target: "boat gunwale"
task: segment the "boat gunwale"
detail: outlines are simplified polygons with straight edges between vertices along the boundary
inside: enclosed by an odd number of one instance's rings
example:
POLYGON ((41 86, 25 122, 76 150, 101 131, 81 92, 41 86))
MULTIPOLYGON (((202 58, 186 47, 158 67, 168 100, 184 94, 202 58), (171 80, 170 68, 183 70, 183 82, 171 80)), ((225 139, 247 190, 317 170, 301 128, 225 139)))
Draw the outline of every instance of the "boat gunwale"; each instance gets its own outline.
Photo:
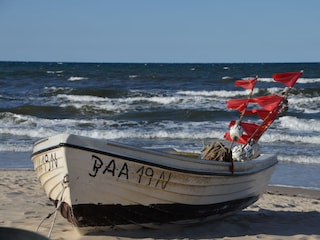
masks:
MULTIPOLYGON (((157 163, 151 162, 117 154, 101 150, 92 148, 68 143, 60 142, 59 144, 49 147, 42 149, 31 154, 31 158, 35 157, 35 156, 45 152, 60 148, 66 147, 96 153, 129 161, 147 165, 173 171, 184 173, 197 175, 220 176, 235 176, 233 177, 239 176, 252 175, 257 173, 262 172, 276 165, 278 162, 277 160, 272 163, 262 167, 258 169, 253 168, 252 171, 248 171, 238 172, 237 171, 231 172, 205 171, 185 169, 179 168, 157 163)), ((142 149, 143 151, 150 153, 155 153, 158 155, 172 158, 173 156, 172 154, 165 153, 142 149)), ((227 166, 231 166, 231 162, 216 162, 216 164, 222 164, 227 166)), ((186 157, 175 156, 173 157, 177 159, 184 160, 186 159, 191 160, 186 157)), ((236 168, 236 164, 245 164, 245 162, 239 162, 235 163, 235 170, 236 168)), ((198 159, 200 161, 210 161, 206 160, 198 159)), ((141 149, 136 149, 140 151, 141 149)), ((255 161, 254 159, 250 161, 255 161)), ((121 146, 121 144, 118 145, 121 146)))

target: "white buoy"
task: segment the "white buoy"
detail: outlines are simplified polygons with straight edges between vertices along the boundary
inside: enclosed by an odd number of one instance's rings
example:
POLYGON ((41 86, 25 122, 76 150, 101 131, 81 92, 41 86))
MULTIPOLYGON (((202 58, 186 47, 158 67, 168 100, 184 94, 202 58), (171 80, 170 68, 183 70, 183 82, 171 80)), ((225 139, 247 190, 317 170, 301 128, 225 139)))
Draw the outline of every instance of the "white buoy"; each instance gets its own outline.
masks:
POLYGON ((237 122, 232 126, 231 125, 230 132, 230 136, 233 141, 237 141, 242 135, 243 133, 243 129, 240 124, 239 121, 235 121, 237 122))
POLYGON ((234 161, 246 161, 253 160, 251 159, 258 157, 260 153, 258 144, 255 144, 252 146, 248 144, 244 145, 238 145, 233 147, 232 150, 232 157, 234 161))
POLYGON ((243 161, 243 152, 242 145, 238 145, 232 148, 232 159, 235 161, 243 161))

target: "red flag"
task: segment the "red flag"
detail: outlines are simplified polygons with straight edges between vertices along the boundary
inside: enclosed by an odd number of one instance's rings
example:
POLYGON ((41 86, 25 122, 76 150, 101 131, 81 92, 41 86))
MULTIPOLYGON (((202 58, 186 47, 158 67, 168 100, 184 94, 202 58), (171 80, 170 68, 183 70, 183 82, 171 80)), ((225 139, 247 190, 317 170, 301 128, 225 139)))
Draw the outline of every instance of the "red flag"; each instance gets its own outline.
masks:
POLYGON ((275 94, 273 95, 263 96, 256 98, 254 98, 250 99, 250 102, 254 102, 258 104, 263 108, 266 110, 271 111, 278 107, 281 102, 281 101, 285 98, 275 94))
POLYGON ((278 110, 274 111, 273 111, 268 114, 261 125, 260 126, 258 131, 254 134, 253 139, 255 139, 257 141, 262 135, 266 130, 272 123, 277 117, 278 115, 278 110))
POLYGON ((247 89, 253 90, 254 87, 256 83, 257 79, 257 76, 256 78, 244 80, 236 80, 235 82, 235 86, 239 86, 244 88, 247 89))
POLYGON ((274 94, 274 95, 263 96, 255 98, 247 99, 229 99, 227 102, 227 108, 232 109, 236 109, 240 111, 241 112, 245 110, 249 102, 253 102, 258 104, 263 108, 266 110, 271 111, 277 107, 284 98, 278 95, 274 94))
POLYGON ((302 74, 304 72, 302 71, 298 72, 294 72, 282 73, 278 73, 273 75, 273 79, 278 82, 280 82, 287 86, 288 87, 292 87, 296 82, 302 74))
POLYGON ((252 114, 257 114, 260 119, 264 120, 270 113, 270 111, 261 109, 251 109, 253 110, 249 110, 245 111, 245 115, 252 114))
MULTIPOLYGON (((257 124, 249 122, 241 122, 240 124, 243 129, 248 135, 252 135, 259 127, 257 124)), ((236 122, 237 121, 234 120, 230 121, 229 128, 231 128, 236 122)))
POLYGON ((231 109, 235 109, 241 112, 245 110, 247 106, 248 102, 248 99, 229 99, 227 102, 227 108, 231 109))
POLYGON ((248 122, 241 122, 241 125, 246 133, 251 136, 252 135, 255 133, 257 133, 258 131, 256 132, 256 130, 260 127, 257 124, 248 122))
MULTIPOLYGON (((239 138, 238 138, 236 142, 240 143, 241 144, 246 144, 247 142, 250 138, 248 135, 244 134, 239 138)), ((231 142, 233 141, 231 137, 229 132, 225 132, 224 137, 225 139, 231 142)))

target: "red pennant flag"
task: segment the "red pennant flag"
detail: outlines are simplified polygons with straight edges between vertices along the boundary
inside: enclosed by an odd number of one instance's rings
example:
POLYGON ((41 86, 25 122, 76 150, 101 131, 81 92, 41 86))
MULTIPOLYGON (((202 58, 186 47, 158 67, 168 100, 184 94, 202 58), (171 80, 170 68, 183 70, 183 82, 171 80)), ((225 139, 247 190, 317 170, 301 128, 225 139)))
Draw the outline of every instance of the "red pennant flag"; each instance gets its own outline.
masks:
POLYGON ((303 71, 299 71, 301 72, 294 72, 282 73, 278 73, 273 75, 273 79, 278 82, 280 82, 287 86, 287 87, 291 87, 294 86, 294 85, 301 75, 302 75, 303 71))
POLYGON ((274 94, 274 95, 263 96, 256 98, 254 98, 250 99, 250 102, 254 102, 258 104, 263 108, 266 110, 271 111, 278 107, 281 102, 285 98, 278 95, 274 94))
POLYGON ((245 122, 241 122, 241 125, 246 133, 251 136, 252 135, 254 135, 252 134, 259 132, 256 130, 260 127, 257 124, 253 123, 245 122))
POLYGON ((231 128, 236 122, 237 121, 234 120, 230 121, 230 122, 228 127, 231 128))
POLYGON ((279 112, 278 111, 274 111, 272 112, 271 112, 265 120, 263 124, 262 123, 262 127, 263 129, 272 123, 277 117, 279 112))
POLYGON ((227 102, 227 108, 231 109, 235 109, 241 112, 245 110, 249 101, 247 100, 249 99, 229 99, 227 102))
MULTIPOLYGON (((246 144, 247 142, 250 138, 248 135, 244 134, 239 138, 238 138, 236 142, 240 143, 241 144, 246 144)), ((225 132, 224 137, 225 139, 231 142, 233 141, 231 137, 229 132, 225 132)))
POLYGON ((253 102, 258 104, 263 108, 266 110, 271 111, 277 107, 281 102, 281 101, 285 98, 275 94, 273 95, 263 96, 255 98, 247 99, 229 99, 227 102, 227 108, 231 109, 235 109, 240 111, 241 112, 245 110, 246 109, 249 102, 253 102))
POLYGON ((253 90, 254 87, 256 83, 257 79, 257 76, 256 78, 244 80, 236 80, 235 82, 235 86, 239 86, 244 88, 247 89, 253 90))
MULTIPOLYGON (((243 129, 248 135, 252 135, 259 127, 257 124, 248 122, 241 122, 240 124, 243 129)), ((237 121, 234 120, 230 121, 229 128, 231 128, 236 122, 237 121)))
POLYGON ((251 109, 253 110, 249 110, 245 111, 245 115, 253 114, 257 114, 260 119, 264 120, 270 113, 270 111, 261 109, 251 109))
POLYGON ((253 139, 258 140, 269 126, 271 125, 273 121, 277 118, 278 114, 278 109, 277 111, 273 111, 269 113, 267 117, 265 118, 263 123, 261 125, 258 131, 254 134, 253 139))

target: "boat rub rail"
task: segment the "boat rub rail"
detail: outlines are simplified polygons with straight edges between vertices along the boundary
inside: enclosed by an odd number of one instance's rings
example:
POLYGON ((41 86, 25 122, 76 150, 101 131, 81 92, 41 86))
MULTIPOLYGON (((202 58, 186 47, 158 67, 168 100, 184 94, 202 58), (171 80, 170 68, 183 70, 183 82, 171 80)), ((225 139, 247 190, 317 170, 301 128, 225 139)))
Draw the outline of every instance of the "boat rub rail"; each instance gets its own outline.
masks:
MULTIPOLYGON (((228 171, 224 172, 214 171, 202 171, 204 170, 198 171, 194 170, 177 168, 165 165, 149 162, 133 158, 112 153, 105 151, 100 150, 72 144, 68 143, 59 143, 58 145, 49 147, 36 152, 32 153, 31 157, 33 158, 37 155, 60 148, 65 147, 73 148, 100 154, 109 156, 139 163, 147 165, 161 168, 169 170, 181 172, 190 174, 203 175, 207 175, 230 176, 228 175, 240 176, 249 175, 257 173, 274 166, 279 162, 277 160, 263 166, 257 170, 250 171, 237 171, 237 165, 240 166, 240 165, 249 164, 249 162, 238 162, 234 163, 235 165, 235 170, 233 173, 228 171)), ((219 162, 219 164, 224 164, 229 167, 230 162, 219 162)), ((198 159, 199 161, 210 162, 214 163, 214 161, 210 161, 206 160, 198 159)), ((158 152, 159 155, 173 155, 164 153, 158 152)), ((177 157, 179 158, 186 159, 186 157, 177 157)), ((260 160, 251 160, 253 161, 258 161, 260 160)), ((144 150, 147 151, 149 150, 144 150)))

